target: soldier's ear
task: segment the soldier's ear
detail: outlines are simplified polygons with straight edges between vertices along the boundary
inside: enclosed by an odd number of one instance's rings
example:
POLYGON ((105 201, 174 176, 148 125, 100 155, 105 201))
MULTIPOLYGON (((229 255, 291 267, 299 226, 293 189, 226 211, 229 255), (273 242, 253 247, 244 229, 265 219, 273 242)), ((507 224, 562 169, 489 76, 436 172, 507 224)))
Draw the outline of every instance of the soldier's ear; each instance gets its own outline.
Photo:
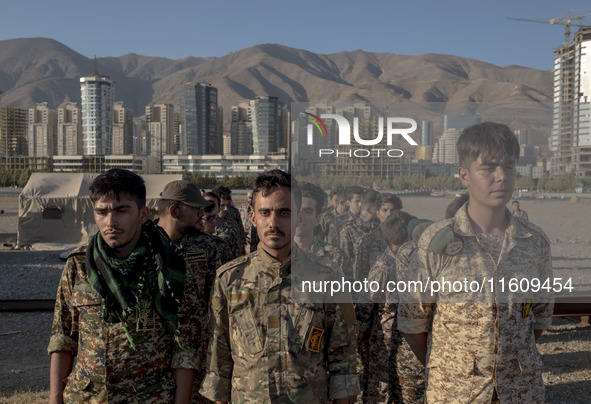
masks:
POLYGON ((148 220, 150 213, 150 211, 148 207, 144 207, 140 209, 139 213, 140 221, 142 224, 146 222, 148 220))
POLYGON ((256 227, 255 213, 254 208, 252 211, 251 209, 250 216, 251 222, 254 227, 256 227))

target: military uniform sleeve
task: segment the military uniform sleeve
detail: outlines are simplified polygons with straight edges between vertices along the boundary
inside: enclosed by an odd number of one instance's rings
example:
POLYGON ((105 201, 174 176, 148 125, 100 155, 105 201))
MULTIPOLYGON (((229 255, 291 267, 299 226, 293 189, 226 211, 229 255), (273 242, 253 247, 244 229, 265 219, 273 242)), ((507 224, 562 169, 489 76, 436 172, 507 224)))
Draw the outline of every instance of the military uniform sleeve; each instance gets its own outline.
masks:
POLYGON ((74 287, 78 270, 78 262, 75 257, 70 256, 68 259, 63 270, 57 292, 52 329, 52 333, 47 350, 49 354, 58 351, 69 351, 73 356, 77 356, 78 340, 78 336, 79 332, 78 328, 79 314, 75 308, 72 300, 74 287))
POLYGON ((203 360, 199 353, 199 338, 195 337, 202 335, 204 331, 198 321, 194 321, 193 312, 198 306, 198 296, 197 288, 194 277, 192 276, 190 267, 187 267, 183 304, 180 311, 179 324, 176 337, 177 341, 173 355, 171 368, 180 368, 199 369, 203 360))
MULTIPOLYGON (((545 293, 537 299, 539 301, 533 305, 532 310, 534 317, 534 329, 543 330, 549 328, 551 324, 554 305, 554 294, 550 291, 549 293, 545 293)), ((550 249, 549 244, 546 244, 542 250, 542 266, 539 277, 540 281, 543 282, 548 278, 553 285, 553 274, 550 249)))
POLYGON ((227 299, 225 291, 224 278, 219 275, 215 281, 210 304, 211 315, 209 327, 210 340, 206 362, 206 375, 204 379, 200 390, 200 394, 209 399, 215 401, 230 401, 231 383, 233 368, 233 361, 231 356, 231 352, 229 334, 229 322, 227 304, 227 299))
POLYGON ((330 309, 327 309, 328 317, 328 322, 332 324, 330 337, 326 351, 329 377, 329 398, 334 399, 343 398, 359 394, 360 390, 359 381, 356 369, 356 342, 354 337, 350 331, 355 323, 355 315, 354 308, 352 303, 343 303, 339 304, 329 304, 330 309))
POLYGON ((433 299, 429 295, 430 291, 426 287, 428 284, 429 279, 434 279, 431 275, 431 267, 433 263, 429 262, 435 254, 429 253, 426 249, 419 247, 412 255, 406 271, 401 268, 404 273, 403 279, 407 284, 407 291, 399 293, 398 297, 400 301, 398 308, 398 328, 401 332, 409 334, 415 334, 428 332, 429 324, 429 316, 434 307, 433 299), (416 281, 416 287, 410 284, 416 281))

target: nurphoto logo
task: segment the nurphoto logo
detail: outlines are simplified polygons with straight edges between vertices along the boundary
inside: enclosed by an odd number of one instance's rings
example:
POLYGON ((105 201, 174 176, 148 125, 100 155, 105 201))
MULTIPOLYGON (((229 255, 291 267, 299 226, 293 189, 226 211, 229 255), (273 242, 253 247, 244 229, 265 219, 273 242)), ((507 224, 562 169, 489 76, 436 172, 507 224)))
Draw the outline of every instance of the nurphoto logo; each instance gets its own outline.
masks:
MULTIPOLYGON (((314 145, 314 127, 316 127, 321 136, 329 136, 327 128, 323 120, 332 119, 336 122, 339 146, 350 146, 352 141, 351 136, 351 126, 349 120, 343 116, 335 114, 321 114, 320 117, 304 111, 304 118, 309 121, 307 128, 307 145, 314 145)), ((417 128, 417 124, 415 120, 411 118, 397 117, 388 117, 386 121, 386 142, 387 146, 392 146, 394 136, 401 136, 412 146, 419 146, 410 136, 417 128), (411 125, 408 127, 398 127, 401 125, 411 125)), ((318 149, 318 157, 334 155, 347 155, 351 157, 356 157, 363 158, 372 156, 379 157, 384 154, 390 157, 402 157, 404 153, 401 149, 360 148, 355 149, 318 149)), ((384 138, 384 117, 378 117, 377 136, 372 139, 363 139, 359 133, 359 118, 353 117, 353 134, 354 142, 362 146, 375 146, 381 143, 384 138)))

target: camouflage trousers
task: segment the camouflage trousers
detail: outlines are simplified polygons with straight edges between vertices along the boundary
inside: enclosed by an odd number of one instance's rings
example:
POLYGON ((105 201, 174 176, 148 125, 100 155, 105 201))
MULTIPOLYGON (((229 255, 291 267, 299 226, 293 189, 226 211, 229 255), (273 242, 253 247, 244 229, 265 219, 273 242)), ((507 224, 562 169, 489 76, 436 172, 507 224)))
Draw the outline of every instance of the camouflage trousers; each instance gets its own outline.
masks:
POLYGON ((425 372, 424 367, 416 357, 407 343, 398 331, 392 327, 393 319, 389 320, 372 330, 364 359, 365 379, 363 397, 363 403, 368 404, 399 403, 422 403, 424 399, 425 385, 425 372))

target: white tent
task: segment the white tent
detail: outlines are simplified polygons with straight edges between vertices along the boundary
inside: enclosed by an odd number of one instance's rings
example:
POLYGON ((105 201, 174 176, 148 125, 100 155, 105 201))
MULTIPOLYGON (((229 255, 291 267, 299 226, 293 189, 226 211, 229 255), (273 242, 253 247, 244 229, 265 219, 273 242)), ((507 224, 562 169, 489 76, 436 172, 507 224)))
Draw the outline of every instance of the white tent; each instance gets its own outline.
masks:
MULTIPOLYGON (((30 246, 35 249, 44 250, 61 250, 84 244, 99 230, 94 223, 92 204, 88 194, 88 189, 92 180, 99 174, 77 173, 33 173, 24 189, 19 196, 19 210, 17 243, 19 247, 30 246)), ((148 207, 153 207, 164 187, 170 181, 182 179, 182 175, 152 175, 142 175, 146 185, 148 207)))

